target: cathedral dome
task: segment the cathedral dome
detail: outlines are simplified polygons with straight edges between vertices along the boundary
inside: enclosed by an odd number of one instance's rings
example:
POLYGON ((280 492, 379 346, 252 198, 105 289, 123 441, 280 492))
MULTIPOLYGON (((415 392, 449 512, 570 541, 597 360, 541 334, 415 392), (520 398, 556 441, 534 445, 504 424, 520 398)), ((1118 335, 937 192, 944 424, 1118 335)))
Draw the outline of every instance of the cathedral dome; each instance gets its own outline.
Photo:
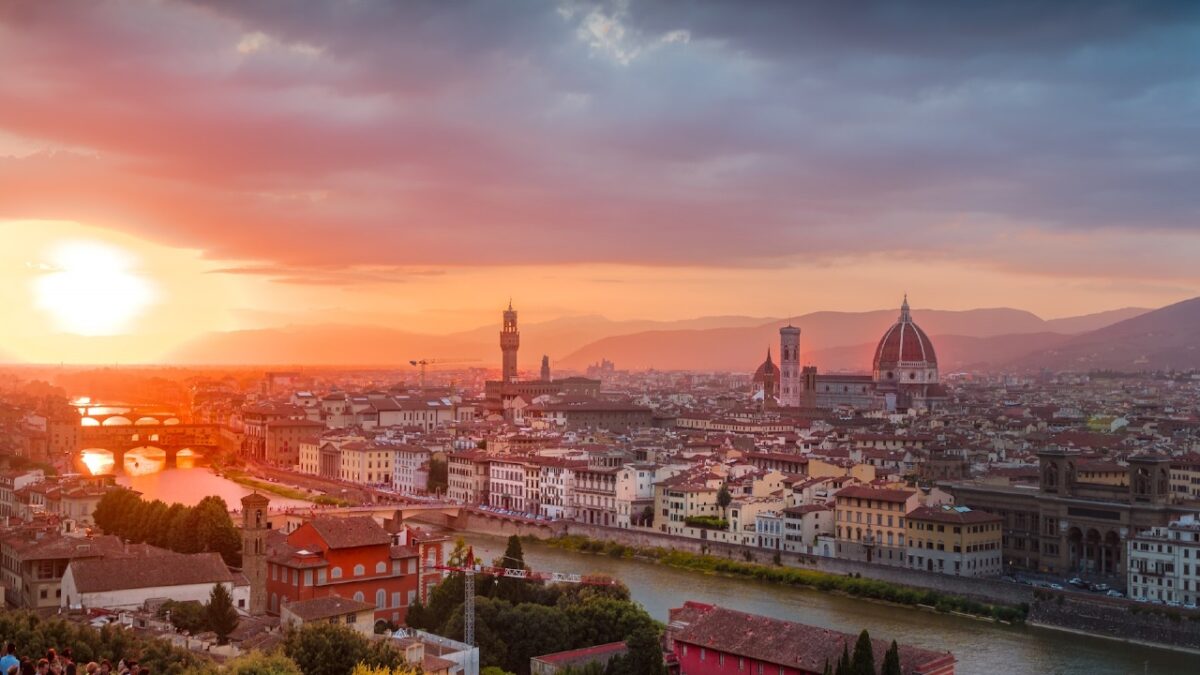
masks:
POLYGON ((758 368, 755 372, 752 380, 756 388, 765 391, 767 395, 774 396, 778 396, 778 387, 780 375, 780 369, 773 361, 770 350, 768 347, 766 359, 758 368))
POLYGON ((912 321, 907 300, 905 297, 899 318, 895 324, 885 332, 876 349, 873 364, 874 377, 877 381, 901 384, 912 382, 928 383, 937 381, 937 359, 932 343, 922 329, 912 321))

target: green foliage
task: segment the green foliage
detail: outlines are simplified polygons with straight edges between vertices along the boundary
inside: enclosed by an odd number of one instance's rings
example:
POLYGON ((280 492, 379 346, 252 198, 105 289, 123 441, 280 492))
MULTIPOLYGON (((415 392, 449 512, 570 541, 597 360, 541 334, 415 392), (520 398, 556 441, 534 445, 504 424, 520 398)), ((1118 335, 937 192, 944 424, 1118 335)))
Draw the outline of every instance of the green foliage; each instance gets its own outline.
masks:
POLYGON ((851 675, 876 675, 874 659, 873 646, 867 630, 863 629, 860 634, 855 646, 850 665, 850 669, 851 675))
POLYGON ((480 675, 514 675, 514 674, 501 668, 494 666, 489 666, 481 669, 480 671, 480 675))
POLYGON ((724 512, 732 502, 732 496, 726 484, 722 484, 717 494, 717 504, 721 507, 724 512))
POLYGON ((688 516, 684 522, 689 527, 696 527, 708 529, 723 530, 728 529, 728 521, 724 519, 713 516, 688 516))
POLYGON ((146 502, 131 490, 117 489, 106 493, 99 501, 93 515, 94 522, 105 532, 138 543, 144 543, 182 553, 219 552, 226 564, 238 567, 241 563, 241 538, 228 513, 228 507, 222 498, 215 496, 206 497, 193 508, 176 504, 169 506, 160 500, 146 502))
POLYGON ((204 608, 206 624, 217 636, 220 644, 227 644, 229 635, 237 626, 239 622, 239 616, 233 605, 232 599, 224 584, 217 583, 213 585, 208 602, 204 608))
POLYGON ((295 662, 280 653, 273 653, 267 654, 255 651, 242 655, 227 662, 222 666, 211 664, 198 668, 188 670, 186 675, 304 675, 295 662))
POLYGON ((351 675, 419 675, 420 670, 407 666, 392 667, 376 666, 371 666, 364 664, 358 664, 351 673, 351 675))
POLYGON ((765 565, 657 547, 651 548, 636 548, 572 535, 545 541, 550 545, 572 551, 602 553, 608 550, 610 546, 620 547, 624 555, 650 559, 667 566, 704 573, 748 578, 785 585, 807 587, 912 606, 923 605, 945 612, 958 612, 1008 622, 1019 623, 1024 621, 1029 609, 1027 605, 1010 606, 984 603, 964 597, 864 578, 838 575, 810 569, 765 565))
POLYGON ((167 601, 160 606, 156 614, 160 618, 165 618, 169 615, 172 625, 179 630, 194 634, 207 631, 207 619, 204 605, 196 601, 167 601))
POLYGON ((436 494, 445 493, 448 488, 448 461, 434 456, 430 461, 427 480, 427 491, 431 494, 436 494))
MULTIPOLYGON (((518 581, 525 586, 518 603, 502 597, 499 582, 490 597, 485 591, 476 598, 476 640, 483 664, 521 675, 528 675, 530 658, 538 655, 620 641, 642 646, 618 664, 616 659, 606 675, 648 675, 661 672, 660 628, 640 606, 630 600, 628 589, 618 583, 594 585, 544 585, 527 581, 518 581)), ((429 605, 408 612, 408 624, 456 639, 463 639, 463 626, 461 574, 448 577, 431 592, 429 605)), ((508 555, 523 561, 518 542, 511 540, 508 555)))
POLYGON ((175 647, 165 640, 145 638, 124 628, 108 626, 98 630, 87 626, 56 619, 43 619, 29 612, 0 612, 0 633, 6 641, 11 641, 21 646, 22 653, 42 654, 51 648, 59 649, 69 646, 77 662, 108 660, 114 664, 123 658, 136 660, 154 673, 164 675, 181 675, 190 669, 201 667, 207 660, 189 651, 175 647))
POLYGON ((843 651, 835 670, 836 675, 853 675, 851 668, 851 661, 847 642, 843 641, 843 651))
MULTIPOLYGON (((516 604, 526 601, 528 597, 529 584, 526 580, 504 577, 497 580, 495 591, 495 597, 516 604)), ((525 563, 523 550, 519 536, 511 535, 508 540, 506 548, 502 558, 496 561, 496 566, 511 569, 528 569, 525 563)))
POLYGON ((888 650, 885 655, 881 670, 879 675, 903 675, 902 672, 897 643, 893 640, 888 650))
POLYGON ((403 665, 403 655, 386 641, 371 641, 354 629, 343 624, 320 622, 305 625, 298 629, 290 629, 285 636, 283 644, 283 653, 299 666, 304 675, 344 675, 352 671, 359 663, 373 667, 394 668, 403 665))

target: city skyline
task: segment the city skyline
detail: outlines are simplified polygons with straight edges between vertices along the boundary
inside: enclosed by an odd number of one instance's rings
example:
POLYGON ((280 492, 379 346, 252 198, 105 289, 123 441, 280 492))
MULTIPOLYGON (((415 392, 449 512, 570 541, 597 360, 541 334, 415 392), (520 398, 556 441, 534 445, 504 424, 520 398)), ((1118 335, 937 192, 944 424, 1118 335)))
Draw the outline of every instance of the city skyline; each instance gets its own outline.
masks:
POLYGON ((1187 188, 1196 182, 1193 45, 1200 21, 1194 5, 1109 3, 1102 13, 1020 2, 985 8, 866 5, 855 12, 774 4, 745 12, 727 4, 697 2, 672 12, 637 2, 532 3, 518 8, 372 3, 302 9, 199 2, 61 4, 16 2, 0 15, 0 58, 13 64, 0 85, 0 232, 7 246, 0 256, 0 316, 13 328, 6 358, 27 361, 156 361, 207 332, 322 324, 380 326, 436 335, 487 325, 508 295, 538 319, 597 313, 617 321, 727 315, 786 317, 819 310, 865 311, 893 307, 905 290, 931 309, 1015 307, 1052 319, 1128 307, 1155 308, 1200 295, 1200 241, 1187 188), (82 249, 90 257, 83 271, 69 269, 82 249))

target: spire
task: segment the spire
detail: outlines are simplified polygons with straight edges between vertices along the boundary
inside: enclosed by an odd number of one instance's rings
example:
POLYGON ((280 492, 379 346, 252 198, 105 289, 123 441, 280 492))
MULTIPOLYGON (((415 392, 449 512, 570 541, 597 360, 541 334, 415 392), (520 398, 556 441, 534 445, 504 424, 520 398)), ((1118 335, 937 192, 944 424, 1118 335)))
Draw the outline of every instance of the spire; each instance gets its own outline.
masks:
POLYGON ((767 363, 770 363, 772 361, 771 348, 769 344, 768 346, 766 360, 767 363))
POLYGON ((900 321, 906 323, 911 322, 910 310, 909 305, 907 298, 907 293, 905 293, 901 309, 900 321))
POLYGON ((513 311, 512 300, 511 295, 510 298, 508 305, 508 311, 513 311))

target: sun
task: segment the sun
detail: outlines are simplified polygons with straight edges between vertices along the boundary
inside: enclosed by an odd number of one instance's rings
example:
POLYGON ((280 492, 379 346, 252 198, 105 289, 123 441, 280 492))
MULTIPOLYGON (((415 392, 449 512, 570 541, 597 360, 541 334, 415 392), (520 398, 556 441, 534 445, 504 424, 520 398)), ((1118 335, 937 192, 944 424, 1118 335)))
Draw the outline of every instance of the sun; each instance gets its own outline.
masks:
POLYGON ((50 252, 49 263, 41 266, 46 270, 33 283, 35 306, 50 316, 61 331, 82 335, 95 336, 120 334, 156 300, 157 292, 155 284, 137 272, 134 257, 122 249, 104 243, 88 241, 71 241, 58 244, 50 252))

